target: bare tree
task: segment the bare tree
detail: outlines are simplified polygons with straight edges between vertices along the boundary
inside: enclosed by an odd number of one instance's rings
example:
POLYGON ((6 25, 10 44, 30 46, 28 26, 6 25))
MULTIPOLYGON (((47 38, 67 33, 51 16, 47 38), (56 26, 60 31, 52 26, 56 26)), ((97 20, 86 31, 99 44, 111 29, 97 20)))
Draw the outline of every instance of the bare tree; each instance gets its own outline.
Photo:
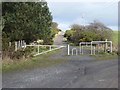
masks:
POLYGON ((70 26, 71 30, 75 30, 78 31, 79 29, 79 31, 84 29, 84 26, 77 24, 73 24, 70 26))

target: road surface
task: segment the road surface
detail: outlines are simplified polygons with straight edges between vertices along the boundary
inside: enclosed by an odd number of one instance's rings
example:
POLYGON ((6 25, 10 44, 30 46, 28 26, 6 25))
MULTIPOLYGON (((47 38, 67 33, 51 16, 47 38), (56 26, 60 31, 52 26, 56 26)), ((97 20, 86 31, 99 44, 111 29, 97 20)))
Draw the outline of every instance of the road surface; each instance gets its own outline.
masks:
POLYGON ((55 36, 54 41, 54 45, 65 45, 65 43, 63 41, 64 35, 63 37, 64 33, 65 32, 60 32, 55 36))
MULTIPOLYGON (((54 58, 57 58, 66 59, 66 62, 58 65, 46 68, 38 68, 31 70, 27 70, 16 72, 11 73, 3 74, 3 88, 118 88, 118 62, 117 58, 113 60, 97 60, 94 58, 87 55, 85 56, 66 56, 66 48, 62 48, 60 52, 56 53, 54 56, 50 56, 51 60, 54 58)), ((61 34, 56 37, 57 39, 61 41, 57 41, 55 38, 57 44, 61 44, 62 38, 63 38, 61 34)))

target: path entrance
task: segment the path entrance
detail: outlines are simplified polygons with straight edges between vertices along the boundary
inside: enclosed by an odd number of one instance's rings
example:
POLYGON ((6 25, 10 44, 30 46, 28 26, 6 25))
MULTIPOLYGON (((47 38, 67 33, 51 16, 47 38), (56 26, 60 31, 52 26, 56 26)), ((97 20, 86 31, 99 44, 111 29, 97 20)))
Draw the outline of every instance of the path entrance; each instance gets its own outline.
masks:
MULTIPOLYGON (((35 56, 47 53, 58 49, 65 48, 66 48, 66 51, 64 52, 68 52, 65 54, 70 55, 81 55, 85 54, 87 55, 91 55, 100 54, 98 53, 102 51, 112 53, 112 41, 107 41, 107 39, 104 41, 97 41, 85 42, 81 42, 80 41, 79 46, 71 46, 65 42, 64 41, 64 32, 60 31, 62 32, 60 32, 57 34, 56 34, 54 39, 52 40, 54 41, 53 45, 35 45, 37 44, 33 45, 35 44, 31 45, 26 45, 25 42, 20 42, 18 43, 20 44, 15 46, 20 46, 24 48, 29 47, 34 47, 38 50, 35 50, 38 52, 33 55, 35 56), (41 51, 40 50, 41 47, 43 47, 47 48, 47 50, 41 51)), ((15 47, 15 49, 16 51, 18 47, 15 47)))
POLYGON ((64 42, 63 44, 63 40, 64 36, 63 37, 64 33, 65 32, 58 32, 60 33, 56 34, 54 39, 52 40, 54 41, 53 45, 28 45, 24 44, 27 45, 24 47, 37 47, 37 53, 33 56, 35 56, 47 53, 58 49, 65 48, 66 46, 64 42), (40 51, 40 47, 48 47, 49 49, 45 51, 41 52, 40 51))

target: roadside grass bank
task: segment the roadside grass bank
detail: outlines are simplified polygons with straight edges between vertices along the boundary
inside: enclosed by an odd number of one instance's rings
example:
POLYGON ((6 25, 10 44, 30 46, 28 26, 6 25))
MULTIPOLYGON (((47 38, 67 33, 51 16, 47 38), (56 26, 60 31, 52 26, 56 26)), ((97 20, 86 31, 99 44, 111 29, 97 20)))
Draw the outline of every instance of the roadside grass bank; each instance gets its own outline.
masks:
POLYGON ((119 55, 120 55, 120 51, 118 50, 120 47, 119 41, 120 37, 119 38, 120 34, 120 31, 118 30, 119 31, 114 31, 113 34, 112 38, 113 37, 112 39, 113 43, 113 50, 117 52, 118 54, 119 55))
POLYGON ((5 73, 9 72, 22 70, 27 69, 33 69, 39 67, 39 68, 43 68, 51 66, 60 64, 64 62, 66 60, 62 59, 57 58, 59 59, 52 59, 48 57, 50 56, 58 52, 59 52, 59 50, 55 50, 55 51, 50 52, 46 54, 41 55, 34 57, 22 60, 18 60, 17 62, 17 60, 13 62, 8 62, 7 60, 3 60, 2 65, 2 72, 5 73))
POLYGON ((114 31, 113 34, 112 38, 113 36, 112 40, 114 45, 118 45, 118 37, 120 33, 120 31, 114 31))

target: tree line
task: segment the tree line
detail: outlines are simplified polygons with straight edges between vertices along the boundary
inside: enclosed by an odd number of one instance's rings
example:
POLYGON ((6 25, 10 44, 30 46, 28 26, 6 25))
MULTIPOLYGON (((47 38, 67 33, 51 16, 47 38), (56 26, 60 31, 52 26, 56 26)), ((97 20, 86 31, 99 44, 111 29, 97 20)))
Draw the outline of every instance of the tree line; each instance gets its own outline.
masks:
POLYGON ((89 24, 90 25, 82 26, 84 25, 75 24, 71 25, 71 29, 66 31, 64 36, 67 38, 68 42, 72 43, 76 45, 79 45, 80 42, 85 42, 98 41, 102 41, 106 39, 111 40, 112 40, 112 37, 113 31, 102 23, 98 21, 95 20, 94 22, 89 24))

